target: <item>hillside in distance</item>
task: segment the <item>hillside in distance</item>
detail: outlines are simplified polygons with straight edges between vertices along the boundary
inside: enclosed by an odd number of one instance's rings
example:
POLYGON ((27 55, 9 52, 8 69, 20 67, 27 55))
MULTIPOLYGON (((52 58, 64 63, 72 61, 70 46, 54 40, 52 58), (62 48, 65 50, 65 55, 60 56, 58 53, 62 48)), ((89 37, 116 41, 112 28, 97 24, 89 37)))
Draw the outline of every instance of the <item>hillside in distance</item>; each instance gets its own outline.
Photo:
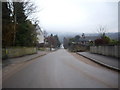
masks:
MULTIPOLYGON (((80 36, 84 33, 71 32, 48 32, 49 35, 52 34, 56 35, 54 34, 58 35, 59 39, 62 44, 63 40, 64 37, 69 38, 75 37, 76 35, 80 35, 80 36)), ((111 39, 118 40, 119 39, 120 41, 120 32, 112 32, 114 33, 110 32, 105 34, 107 35, 106 36, 110 37, 111 39)), ((85 36, 93 37, 97 37, 98 36, 99 38, 100 34, 101 33, 85 33, 84 32, 85 36)))

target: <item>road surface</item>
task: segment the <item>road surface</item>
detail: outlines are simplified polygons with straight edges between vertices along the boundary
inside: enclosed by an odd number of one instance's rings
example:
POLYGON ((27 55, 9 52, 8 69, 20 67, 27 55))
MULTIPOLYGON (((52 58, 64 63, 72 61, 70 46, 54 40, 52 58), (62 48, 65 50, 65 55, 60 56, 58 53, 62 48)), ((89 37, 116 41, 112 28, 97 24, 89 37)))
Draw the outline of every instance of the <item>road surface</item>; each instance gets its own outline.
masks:
MULTIPOLYGON (((82 60, 80 60, 70 53, 63 49, 61 49, 54 52, 48 54, 42 57, 36 59, 32 62, 28 64, 21 69, 17 72, 11 75, 4 80, 3 81, 3 88, 118 88, 118 73, 115 71, 110 70, 101 66, 98 67, 91 64, 86 63, 82 60)), ((4 75, 3 77, 5 78, 4 75)), ((89 60, 88 62, 90 62, 89 60)))

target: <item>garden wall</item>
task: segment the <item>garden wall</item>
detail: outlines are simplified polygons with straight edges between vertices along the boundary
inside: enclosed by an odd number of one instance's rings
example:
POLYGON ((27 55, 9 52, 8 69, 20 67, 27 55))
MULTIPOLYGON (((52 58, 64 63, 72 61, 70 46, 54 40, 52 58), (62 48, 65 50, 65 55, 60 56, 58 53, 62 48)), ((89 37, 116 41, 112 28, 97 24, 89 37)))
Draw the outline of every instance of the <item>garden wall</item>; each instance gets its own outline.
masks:
POLYGON ((31 54, 37 53, 37 48, 35 47, 8 47, 10 48, 2 49, 2 56, 3 60, 5 58, 11 58, 18 57, 31 54))
POLYGON ((120 57, 120 55, 118 51, 120 50, 120 46, 90 46, 90 52, 93 53, 102 54, 103 55, 116 57, 120 57))

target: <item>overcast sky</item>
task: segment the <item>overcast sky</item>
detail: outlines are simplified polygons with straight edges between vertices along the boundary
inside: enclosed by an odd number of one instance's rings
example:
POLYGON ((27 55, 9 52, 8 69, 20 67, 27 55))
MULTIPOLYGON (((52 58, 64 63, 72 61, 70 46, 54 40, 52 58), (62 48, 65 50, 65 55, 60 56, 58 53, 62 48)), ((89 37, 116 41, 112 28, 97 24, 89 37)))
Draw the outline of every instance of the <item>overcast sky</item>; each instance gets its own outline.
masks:
POLYGON ((117 32, 118 30, 118 0, 33 0, 37 7, 37 9, 41 10, 41 11, 36 13, 34 17, 37 17, 40 22, 39 21, 39 25, 43 28, 43 30, 49 31, 48 32, 52 31, 59 32, 71 32, 88 33, 96 33, 100 26, 102 26, 106 28, 106 32, 117 32))

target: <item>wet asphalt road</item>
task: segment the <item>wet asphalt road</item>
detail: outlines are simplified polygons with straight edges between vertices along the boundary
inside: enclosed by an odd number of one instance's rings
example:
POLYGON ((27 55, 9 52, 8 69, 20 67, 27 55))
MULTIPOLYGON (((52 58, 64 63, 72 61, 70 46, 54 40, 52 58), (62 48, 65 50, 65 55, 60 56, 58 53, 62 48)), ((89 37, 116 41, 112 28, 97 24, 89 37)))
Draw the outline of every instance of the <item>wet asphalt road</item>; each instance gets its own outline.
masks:
POLYGON ((90 65, 83 62, 79 60, 70 54, 70 53, 63 49, 61 49, 54 52, 48 54, 42 57, 36 59, 30 64, 26 66, 19 71, 12 75, 4 81, 3 82, 3 88, 117 88, 118 86, 118 73, 107 69, 105 68, 101 68, 90 65))

